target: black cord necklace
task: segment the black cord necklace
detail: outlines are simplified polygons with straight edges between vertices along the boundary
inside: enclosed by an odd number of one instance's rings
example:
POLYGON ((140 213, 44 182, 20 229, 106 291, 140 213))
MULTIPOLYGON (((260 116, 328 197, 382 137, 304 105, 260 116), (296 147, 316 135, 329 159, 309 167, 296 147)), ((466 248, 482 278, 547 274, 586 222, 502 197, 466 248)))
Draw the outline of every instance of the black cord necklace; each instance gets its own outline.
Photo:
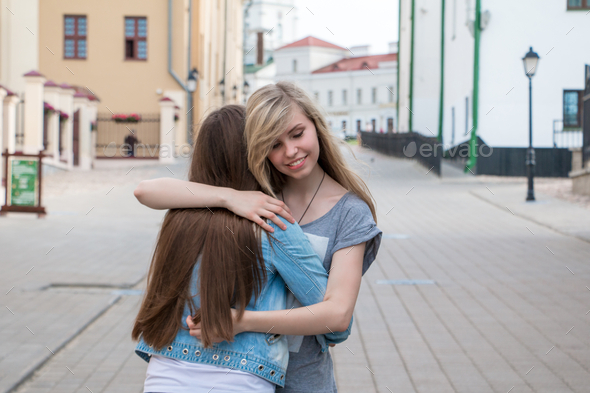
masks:
MULTIPOLYGON (((298 219, 298 223, 300 223, 302 219, 308 210, 310 206, 318 192, 322 184, 325 177, 326 172, 324 171, 322 179, 319 185, 309 203, 303 214, 299 220, 298 219)), ((284 199, 282 191, 281 192, 281 199, 284 203, 284 199)))

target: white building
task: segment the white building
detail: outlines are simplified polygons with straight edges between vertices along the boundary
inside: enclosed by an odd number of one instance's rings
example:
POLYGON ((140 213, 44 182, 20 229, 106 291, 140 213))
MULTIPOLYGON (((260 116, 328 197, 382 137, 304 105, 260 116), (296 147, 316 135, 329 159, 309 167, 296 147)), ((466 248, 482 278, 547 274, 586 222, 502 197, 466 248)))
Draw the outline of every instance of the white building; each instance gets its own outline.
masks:
POLYGON ((355 136, 357 131, 395 132, 396 102, 395 95, 397 80, 397 44, 390 45, 390 54, 369 55, 369 46, 354 47, 347 49, 313 37, 307 37, 275 50, 274 61, 276 65, 276 74, 275 81, 286 80, 297 83, 313 96, 327 112, 327 119, 333 132, 355 136))
POLYGON ((274 50, 290 42, 294 41, 297 34, 297 15, 298 11, 293 0, 274 0, 270 1, 258 0, 250 0, 244 2, 244 65, 263 65, 267 63, 272 56, 274 50))
POLYGON ((257 0, 252 0, 244 2, 244 30, 243 34, 244 70, 244 104, 251 93, 263 86, 274 82, 276 71, 276 65, 273 60, 274 51, 281 46, 294 41, 297 34, 298 11, 293 0, 275 0, 271 1, 257 0))
MULTIPOLYGON (((489 145, 496 147, 528 147, 529 111, 529 86, 522 60, 530 47, 541 56, 533 82, 533 145, 537 147, 553 147, 554 124, 559 131, 565 115, 565 128, 577 143, 581 144, 580 125, 581 92, 584 87, 584 65, 590 63, 590 52, 585 50, 590 28, 586 15, 590 7, 589 0, 544 0, 536 3, 505 0, 486 1, 474 0, 433 2, 426 0, 400 0, 400 37, 399 130, 404 131, 412 130, 430 136, 441 133, 445 146, 460 143, 468 139, 472 129, 489 145), (477 8, 481 10, 479 28, 473 28, 477 8), (479 57, 475 51, 476 43, 479 47, 479 57)), ((557 134, 556 144, 560 146, 562 134, 557 134)))

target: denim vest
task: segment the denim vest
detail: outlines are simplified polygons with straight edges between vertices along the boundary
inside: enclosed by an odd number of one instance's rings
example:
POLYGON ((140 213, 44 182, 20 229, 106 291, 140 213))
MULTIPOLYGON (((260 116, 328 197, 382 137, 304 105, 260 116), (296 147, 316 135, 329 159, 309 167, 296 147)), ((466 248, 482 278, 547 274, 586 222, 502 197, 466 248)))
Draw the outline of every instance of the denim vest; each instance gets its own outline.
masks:
MULTIPOLYGON (((288 229, 284 231, 269 221, 269 223, 275 230, 271 237, 271 245, 264 231, 262 233, 261 246, 266 268, 267 279, 256 302, 252 298, 246 309, 256 311, 262 311, 286 309, 287 290, 288 288, 303 305, 309 305, 321 302, 324 297, 328 276, 319 257, 298 224, 292 224, 282 218, 288 229)), ((249 372, 280 386, 284 386, 286 370, 288 363, 288 345, 286 336, 272 333, 272 328, 266 333, 243 332, 235 336, 234 341, 215 344, 210 348, 204 348, 201 341, 190 335, 185 321, 190 312, 187 304, 182 317, 182 327, 171 344, 159 350, 150 347, 141 338, 135 350, 138 355, 148 362, 152 353, 189 362, 201 363, 249 372)), ((344 342, 350 333, 350 328, 344 332, 336 332, 316 336, 324 353, 328 348, 328 344, 344 342)), ((198 275, 198 262, 193 271, 191 286, 195 292, 198 275)), ((200 308, 200 297, 194 296, 193 301, 196 308, 200 308)))

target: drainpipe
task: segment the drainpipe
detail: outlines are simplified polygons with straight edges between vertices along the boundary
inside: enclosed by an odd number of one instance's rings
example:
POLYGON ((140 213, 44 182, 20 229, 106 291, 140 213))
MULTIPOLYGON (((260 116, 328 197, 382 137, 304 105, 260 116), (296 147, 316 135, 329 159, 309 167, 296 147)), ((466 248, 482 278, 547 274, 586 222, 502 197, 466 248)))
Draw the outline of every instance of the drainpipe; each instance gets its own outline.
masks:
POLYGON ((411 40, 410 63, 410 75, 409 98, 409 108, 410 112, 409 119, 409 132, 413 132, 413 93, 414 71, 414 37, 415 27, 414 29, 415 21, 415 0, 411 0, 411 40))
POLYGON ((401 32, 401 24, 402 4, 402 0, 398 0, 398 40, 397 63, 397 81, 396 85, 397 89, 396 94, 396 118, 397 116, 396 125, 396 131, 399 132, 399 103, 400 97, 399 93, 400 89, 400 64, 401 32))
POLYGON ((441 0, 441 52, 440 75, 440 87, 439 110, 438 134, 437 138, 440 143, 443 139, 443 124, 444 102, 444 82, 445 46, 445 0, 441 0))
MULTIPOLYGON (((186 85, 177 75, 172 68, 172 0, 168 0, 168 71, 170 74, 187 94, 187 107, 189 104, 192 108, 192 97, 186 85)), ((192 16, 191 12, 192 8, 192 0, 189 0, 189 22, 188 53, 188 57, 187 72, 190 72, 191 62, 191 32, 192 16)), ((191 124, 187 120, 187 141, 191 141, 191 124)))
POLYGON ((474 26, 474 60, 473 83, 472 115, 473 119, 473 126, 471 131, 471 135, 469 143, 469 159, 467 160, 464 172, 472 171, 476 165, 477 161, 476 143, 477 141, 478 117, 478 106, 479 84, 479 64, 480 42, 480 38, 481 30, 480 26, 481 6, 481 0, 476 0, 476 4, 474 26))
POLYGON ((227 20, 228 0, 225 0, 224 21, 225 26, 224 33, 224 42, 223 65, 223 72, 224 74, 222 78, 225 82, 222 87, 223 91, 222 98, 222 105, 225 105, 226 101, 226 88, 229 84, 230 85, 229 81, 225 81, 226 64, 227 54, 227 31, 228 25, 227 20))

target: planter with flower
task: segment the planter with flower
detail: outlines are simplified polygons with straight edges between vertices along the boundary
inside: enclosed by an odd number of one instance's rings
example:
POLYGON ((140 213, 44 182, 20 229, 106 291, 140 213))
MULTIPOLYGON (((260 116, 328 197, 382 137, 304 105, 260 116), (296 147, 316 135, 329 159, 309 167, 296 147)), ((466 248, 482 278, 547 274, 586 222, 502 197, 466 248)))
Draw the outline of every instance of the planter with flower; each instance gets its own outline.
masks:
POLYGON ((68 120, 69 116, 68 114, 62 111, 59 111, 59 114, 60 122, 64 122, 68 120))
POLYGON ((50 115, 57 111, 55 109, 53 106, 46 102, 44 102, 44 115, 50 115))
POLYGON ((118 123, 125 123, 123 122, 135 123, 139 122, 141 120, 141 116, 135 113, 130 113, 132 114, 113 114, 112 117, 113 120, 118 123))

